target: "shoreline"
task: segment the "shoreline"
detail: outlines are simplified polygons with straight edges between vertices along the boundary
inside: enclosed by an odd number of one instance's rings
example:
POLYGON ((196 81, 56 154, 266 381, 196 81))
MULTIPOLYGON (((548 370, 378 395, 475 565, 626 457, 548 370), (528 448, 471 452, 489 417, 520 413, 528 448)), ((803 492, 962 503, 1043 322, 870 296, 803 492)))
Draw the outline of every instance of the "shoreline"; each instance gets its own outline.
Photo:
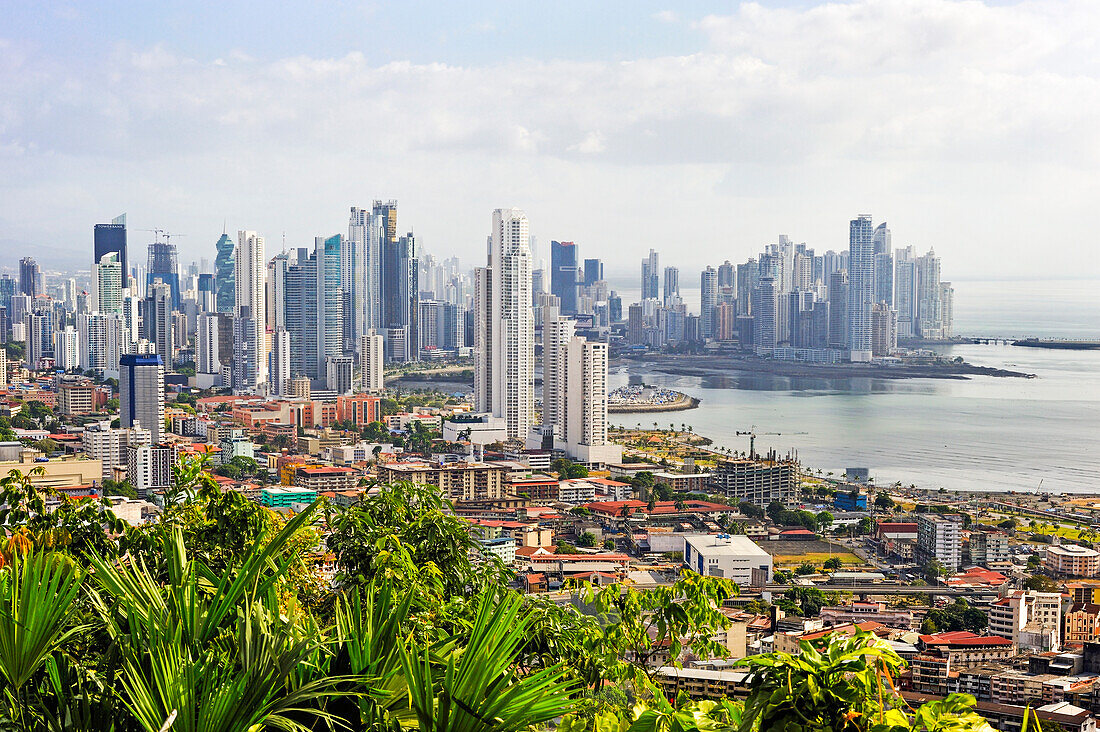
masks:
POLYGON ((635 358, 618 357, 612 362, 616 365, 644 364, 655 370, 675 375, 700 377, 722 375, 730 372, 761 373, 787 377, 832 378, 864 378, 897 379, 925 378, 965 380, 973 376, 990 376, 1000 378, 1034 378, 1033 374, 992 367, 977 366, 965 363, 909 364, 868 365, 860 364, 820 364, 766 359, 750 356, 721 356, 715 357, 654 355, 635 358))
POLYGON ((693 409, 699 406, 700 402, 698 398, 687 395, 678 391, 679 396, 676 401, 662 404, 646 404, 642 403, 634 404, 623 403, 617 404, 608 404, 608 414, 654 413, 683 411, 693 409))

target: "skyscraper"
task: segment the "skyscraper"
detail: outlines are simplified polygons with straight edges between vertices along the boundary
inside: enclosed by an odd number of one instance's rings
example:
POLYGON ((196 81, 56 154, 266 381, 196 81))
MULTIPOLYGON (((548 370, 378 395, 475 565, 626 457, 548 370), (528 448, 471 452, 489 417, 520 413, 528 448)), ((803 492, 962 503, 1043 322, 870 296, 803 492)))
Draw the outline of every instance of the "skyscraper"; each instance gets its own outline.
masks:
POLYGON ((847 313, 849 298, 849 280, 847 271, 843 269, 829 274, 828 294, 829 310, 828 341, 829 347, 842 350, 847 349, 848 337, 848 322, 847 313))
POLYGON ((874 253, 874 303, 884 302, 888 305, 894 305, 894 287, 895 283, 894 260, 891 239, 891 233, 885 221, 875 228, 873 241, 874 253))
POLYGON ((121 287, 127 287, 129 273, 127 255, 127 242, 126 213, 114 218, 110 224, 96 224, 94 228, 93 259, 93 265, 99 263, 105 255, 112 253, 116 254, 122 272, 121 287))
POLYGON ((419 360, 417 347, 418 338, 417 321, 419 313, 419 272, 417 242, 414 233, 410 232, 394 241, 390 249, 391 256, 385 259, 384 295, 383 300, 386 306, 384 317, 384 332, 386 343, 386 358, 391 361, 402 362, 419 360))
POLYGON ((736 268, 727 259, 719 266, 717 271, 718 275, 718 287, 721 288, 727 287, 736 288, 736 268))
POLYGON ((284 396, 288 394, 288 382, 292 378, 291 369, 291 344, 289 332, 284 328, 279 328, 274 331, 273 336, 271 366, 271 378, 272 392, 278 396, 284 396))
POLYGON ((912 246, 897 249, 895 253, 895 277, 894 298, 897 314, 898 337, 903 338, 912 338, 918 334, 918 313, 917 309, 918 295, 918 274, 912 246))
MULTIPOLYGON (((148 264, 146 278, 147 292, 149 285, 159 280, 170 287, 172 308, 179 311, 181 302, 180 286, 176 246, 167 242, 155 242, 148 245, 148 264)), ((166 361, 166 365, 170 366, 170 363, 166 361)))
POLYGON ((317 363, 315 371, 317 379, 326 376, 328 359, 343 354, 344 343, 343 328, 344 324, 343 309, 344 300, 343 293, 342 266, 343 258, 341 250, 343 240, 341 235, 336 235, 326 238, 316 236, 314 257, 316 261, 316 291, 314 295, 317 301, 315 326, 317 330, 317 363))
POLYGON ((872 218, 867 213, 850 222, 849 262, 848 273, 849 280, 848 297, 848 339, 849 357, 852 362, 861 362, 870 361, 872 357, 872 323, 871 316, 874 299, 874 251, 872 218))
POLYGON ((79 342, 77 329, 70 325, 55 333, 55 348, 56 368, 67 371, 71 371, 79 366, 79 342))
POLYGON ((92 283, 95 302, 94 309, 98 312, 120 314, 122 310, 123 280, 123 271, 117 252, 111 251, 106 253, 94 264, 92 283))
POLYGON ((475 311, 475 400, 478 410, 506 420, 508 437, 524 440, 532 426, 533 410, 534 350, 534 325, 531 304, 531 256, 529 248, 529 227, 526 215, 520 209, 498 209, 493 212, 493 223, 487 267, 476 269, 475 311))
POLYGON ((602 261, 599 259, 592 258, 584 260, 584 286, 590 287, 599 281, 604 280, 604 270, 602 261))
POLYGON ((641 279, 641 299, 655 299, 659 297, 659 255, 652 249, 650 249, 648 256, 642 260, 641 279))
POLYGON ((317 257, 315 252, 313 256, 299 258, 297 262, 289 267, 286 275, 285 298, 286 329, 290 339, 290 378, 302 376, 316 379, 321 377, 318 368, 318 323, 320 319, 318 312, 317 257))
POLYGON ((761 278, 754 292, 752 309, 753 325, 753 337, 754 351, 759 355, 769 355, 777 345, 777 326, 778 292, 776 285, 776 280, 772 277, 768 276, 761 278))
POLYGON ((372 329, 362 336, 362 344, 360 348, 361 360, 361 384, 364 391, 375 393, 383 390, 383 339, 381 335, 376 335, 372 329))
POLYGON ((159 355, 124 354, 120 359, 119 395, 120 403, 120 427, 125 428, 132 428, 137 421, 142 428, 150 431, 153 443, 159 443, 164 425, 164 365, 159 355))
POLYGON ((174 362, 173 311, 170 286, 158 279, 152 282, 147 289, 142 319, 143 335, 154 347, 155 353, 160 356, 166 369, 170 369, 174 362))
POLYGON ((42 294, 39 289, 40 277, 40 267, 33 258, 25 257, 20 260, 19 275, 19 292, 33 298, 40 294, 42 294))
POLYGON ((236 275, 235 258, 235 248, 232 240, 224 231, 216 244, 217 252, 215 263, 216 297, 216 306, 217 312, 235 314, 236 296, 236 290, 235 279, 236 275))
MULTIPOLYGON (((265 317, 266 313, 264 276, 266 269, 266 261, 264 251, 264 238, 253 231, 240 230, 238 234, 237 248, 234 253, 235 265, 234 275, 235 283, 235 312, 238 318, 249 318, 251 330, 242 336, 248 340, 247 351, 253 358, 254 372, 244 375, 244 380, 239 382, 243 391, 256 392, 267 381, 266 334, 265 317), (242 308, 248 308, 248 316, 243 313, 242 308)), ((233 372, 239 371, 235 362, 233 372)))
POLYGON ((938 339, 942 337, 942 316, 940 259, 936 256, 934 250, 930 250, 927 254, 916 259, 918 287, 917 314, 918 318, 919 336, 925 339, 938 339))
POLYGON ((674 267, 664 267, 663 298, 664 307, 672 307, 676 299, 680 297, 680 291, 678 278, 679 272, 678 268, 674 267))
POLYGON ((558 297, 560 302, 561 312, 568 315, 577 314, 578 267, 578 261, 577 248, 573 242, 566 242, 553 240, 551 244, 551 293, 558 297))
POLYGON ((718 289, 717 278, 717 271, 709 265, 701 274, 700 307, 700 318, 703 338, 713 338, 715 333, 714 320, 714 310, 717 304, 718 289))
POLYGON ((382 236, 370 209, 351 207, 350 212, 347 243, 343 250, 343 274, 346 308, 344 315, 345 321, 345 339, 351 339, 350 348, 357 349, 362 337, 368 330, 381 327, 381 265, 380 261, 382 236))

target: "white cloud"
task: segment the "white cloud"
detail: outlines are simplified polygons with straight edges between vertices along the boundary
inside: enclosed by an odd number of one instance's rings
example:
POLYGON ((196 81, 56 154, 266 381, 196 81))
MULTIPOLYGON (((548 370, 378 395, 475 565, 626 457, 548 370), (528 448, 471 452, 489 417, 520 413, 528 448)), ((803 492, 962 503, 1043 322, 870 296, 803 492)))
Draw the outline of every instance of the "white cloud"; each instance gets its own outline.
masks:
MULTIPOLYGON (((161 46, 116 49, 103 65, 68 69, 11 41, 0 40, 0 167, 11 171, 0 184, 0 225, 31 241, 43 225, 59 227, 49 237, 85 243, 91 223, 124 209, 189 233, 186 247, 202 242, 204 226, 220 233, 222 217, 289 235, 298 245, 319 231, 341 230, 345 207, 385 195, 402 199, 402 224, 414 225, 429 247, 449 247, 469 259, 481 256, 489 209, 505 204, 528 207, 536 235, 573 238, 627 270, 648 246, 676 251, 683 267, 748 256, 782 231, 821 249, 844 247, 847 219, 865 209, 890 220, 898 242, 935 247, 945 258, 945 276, 975 274, 992 265, 1005 274, 1031 272, 1035 262, 993 256, 997 250, 1024 252, 1038 241, 1080 241, 1080 233, 1095 229, 1100 102, 1095 36, 1100 38, 1100 4, 1075 1, 1003 5, 937 0, 858 0, 794 10, 743 4, 732 13, 696 21, 702 45, 690 55, 611 62, 529 60, 477 66, 396 62, 374 66, 358 52, 327 59, 297 55, 265 63, 234 49, 210 60, 188 57, 161 46), (58 219, 56 202, 68 195, 72 219, 58 219)), ((1100 273, 1092 247, 1080 246, 1074 272, 1100 273)))
POLYGON ((675 11, 669 10, 663 10, 657 12, 652 15, 653 18, 663 23, 675 23, 679 21, 679 16, 675 11))

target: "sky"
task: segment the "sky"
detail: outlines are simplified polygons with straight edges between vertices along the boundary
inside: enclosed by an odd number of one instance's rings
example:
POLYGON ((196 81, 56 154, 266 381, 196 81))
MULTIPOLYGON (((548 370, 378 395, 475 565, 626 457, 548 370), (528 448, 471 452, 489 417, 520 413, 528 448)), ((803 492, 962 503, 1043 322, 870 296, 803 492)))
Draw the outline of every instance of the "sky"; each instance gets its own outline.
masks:
POLYGON ((1100 3, 1090 0, 1027 2, 888 0, 757 2, 628 1, 488 2, 62 2, 0 3, 0 266, 34 255, 45 267, 90 266, 93 224, 129 214, 131 261, 140 261, 154 227, 175 232, 181 262, 213 257, 223 227, 261 231, 270 254, 346 230, 349 207, 397 198, 401 231, 414 230, 426 252, 481 265, 493 208, 522 207, 545 257, 552 239, 576 241, 582 257, 602 257, 611 276, 634 276, 650 247, 685 274, 711 264, 743 261, 785 234, 820 251, 846 248, 849 219, 866 212, 890 225, 894 244, 940 254, 944 279, 1100 276, 1096 239, 1100 224, 1100 3))

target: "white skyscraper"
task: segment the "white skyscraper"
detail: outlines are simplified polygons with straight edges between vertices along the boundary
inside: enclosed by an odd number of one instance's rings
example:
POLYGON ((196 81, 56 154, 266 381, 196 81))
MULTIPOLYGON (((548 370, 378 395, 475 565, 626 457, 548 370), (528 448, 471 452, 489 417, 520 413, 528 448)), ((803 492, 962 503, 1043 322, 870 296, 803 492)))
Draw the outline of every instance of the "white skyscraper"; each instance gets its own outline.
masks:
POLYGON ((848 312, 848 342, 851 362, 866 362, 872 359, 872 308, 874 300, 874 258, 873 227, 871 215, 865 214, 850 222, 848 312))
POLYGON ((555 447, 566 451, 572 458, 585 463, 605 464, 619 462, 622 457, 621 447, 610 443, 607 438, 608 413, 607 394, 608 347, 606 343, 590 341, 575 334, 575 322, 552 311, 545 321, 543 340, 543 427, 554 427, 555 447))
POLYGON ((383 336, 375 334, 375 330, 370 330, 361 339, 360 355, 361 361, 361 382, 363 390, 372 393, 380 392, 383 388, 383 350, 384 340, 383 336))
POLYGON ((534 320, 531 305, 531 256, 529 246, 529 227, 526 215, 520 209, 498 209, 493 212, 493 230, 489 240, 488 267, 476 271, 475 315, 475 401, 477 410, 506 420, 508 437, 525 440, 532 425, 533 405, 534 320))
POLYGON ((122 313, 123 284, 123 275, 118 252, 107 252, 94 266, 92 281, 94 301, 93 310, 105 313, 122 313))
POLYGON ((236 316, 242 317, 242 308, 248 308, 244 316, 250 320, 249 331, 244 337, 248 341, 247 350, 254 357, 249 359, 250 373, 242 375, 241 379, 234 378, 247 391, 258 391, 267 381, 265 277, 266 265, 264 250, 264 238, 255 231, 239 231, 235 259, 236 316))
POLYGON ((79 338, 77 329, 72 326, 66 326, 64 330, 55 332, 55 355, 57 368, 67 371, 77 368, 79 364, 79 338))
POLYGON ((280 328, 274 332, 272 347, 272 366, 271 377, 272 393, 278 396, 285 396, 288 392, 288 382, 292 375, 290 366, 291 362, 291 347, 290 334, 287 330, 280 328))

